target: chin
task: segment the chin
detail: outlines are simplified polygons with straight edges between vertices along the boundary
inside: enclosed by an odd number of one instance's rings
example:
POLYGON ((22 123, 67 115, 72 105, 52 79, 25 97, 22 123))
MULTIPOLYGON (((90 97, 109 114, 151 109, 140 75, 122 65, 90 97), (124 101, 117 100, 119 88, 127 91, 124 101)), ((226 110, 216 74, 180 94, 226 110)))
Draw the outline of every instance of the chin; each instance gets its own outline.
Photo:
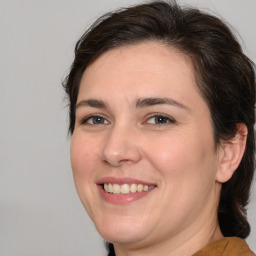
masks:
MULTIPOLYGON (((128 221, 127 219, 124 221, 118 221, 118 220, 106 222, 106 220, 104 223, 100 224, 95 223, 96 228, 101 236, 107 241, 112 243, 116 243, 127 244, 134 243, 144 239, 146 237, 147 237, 150 232, 148 229, 149 228, 145 229, 145 225, 140 225, 142 224, 141 222, 136 224, 136 220, 134 221, 128 221)), ((137 221, 138 223, 138 218, 137 221)), ((147 224, 146 227, 148 226, 147 224)))

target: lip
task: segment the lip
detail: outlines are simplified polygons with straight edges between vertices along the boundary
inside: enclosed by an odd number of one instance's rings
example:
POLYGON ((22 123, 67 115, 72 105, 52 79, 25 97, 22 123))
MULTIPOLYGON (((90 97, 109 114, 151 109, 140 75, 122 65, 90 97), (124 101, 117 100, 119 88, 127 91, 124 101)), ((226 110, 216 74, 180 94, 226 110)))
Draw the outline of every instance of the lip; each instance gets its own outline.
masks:
POLYGON ((101 185, 105 183, 118 184, 118 185, 125 184, 139 184, 152 186, 156 186, 156 184, 149 182, 136 179, 128 177, 126 178, 107 177, 105 177, 97 181, 97 185, 101 185))
POLYGON ((156 184, 132 178, 124 178, 108 177, 104 177, 97 182, 97 186, 100 194, 103 199, 108 202, 114 204, 123 205, 131 203, 141 199, 151 194, 155 189, 157 187, 156 184), (106 192, 103 188, 103 183, 120 184, 118 185, 125 184, 140 184, 144 185, 155 186, 156 187, 152 189, 147 191, 138 192, 125 194, 118 194, 110 193, 106 192))

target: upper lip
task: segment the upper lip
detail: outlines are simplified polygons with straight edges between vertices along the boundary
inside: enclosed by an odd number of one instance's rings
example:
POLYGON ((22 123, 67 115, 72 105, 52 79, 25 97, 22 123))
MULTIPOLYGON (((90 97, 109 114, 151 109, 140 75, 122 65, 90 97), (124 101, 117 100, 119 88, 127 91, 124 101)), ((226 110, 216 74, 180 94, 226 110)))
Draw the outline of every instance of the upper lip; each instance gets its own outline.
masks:
POLYGON ((157 185, 151 182, 144 181, 137 179, 136 179, 129 177, 122 178, 112 177, 106 177, 99 179, 97 182, 98 185, 101 185, 106 183, 109 184, 120 184, 118 185, 125 184, 139 184, 152 186, 156 186, 157 185))

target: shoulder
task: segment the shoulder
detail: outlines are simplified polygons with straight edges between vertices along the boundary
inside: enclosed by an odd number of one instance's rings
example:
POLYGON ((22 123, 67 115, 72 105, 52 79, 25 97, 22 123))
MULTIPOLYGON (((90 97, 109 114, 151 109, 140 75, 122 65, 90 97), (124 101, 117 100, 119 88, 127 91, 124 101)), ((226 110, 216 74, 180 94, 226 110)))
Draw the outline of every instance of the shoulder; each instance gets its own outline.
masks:
POLYGON ((236 237, 225 237, 225 238, 218 240, 217 240, 198 251, 197 253, 193 254, 193 256, 256 256, 250 249, 247 244, 243 239, 236 237))

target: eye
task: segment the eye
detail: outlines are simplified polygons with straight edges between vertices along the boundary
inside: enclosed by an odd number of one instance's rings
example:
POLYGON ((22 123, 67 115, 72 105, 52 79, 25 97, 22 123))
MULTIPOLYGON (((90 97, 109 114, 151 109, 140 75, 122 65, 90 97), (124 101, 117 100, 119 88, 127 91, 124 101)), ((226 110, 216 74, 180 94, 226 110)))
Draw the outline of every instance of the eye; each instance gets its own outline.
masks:
POLYGON ((96 125, 110 124, 109 123, 109 121, 102 117, 97 115, 93 115, 95 116, 90 116, 86 118, 81 121, 81 124, 96 125))
POLYGON ((152 116, 148 119, 147 119, 146 123, 154 125, 154 124, 156 125, 160 125, 171 124, 175 123, 175 120, 172 118, 168 116, 161 114, 156 114, 152 116))

